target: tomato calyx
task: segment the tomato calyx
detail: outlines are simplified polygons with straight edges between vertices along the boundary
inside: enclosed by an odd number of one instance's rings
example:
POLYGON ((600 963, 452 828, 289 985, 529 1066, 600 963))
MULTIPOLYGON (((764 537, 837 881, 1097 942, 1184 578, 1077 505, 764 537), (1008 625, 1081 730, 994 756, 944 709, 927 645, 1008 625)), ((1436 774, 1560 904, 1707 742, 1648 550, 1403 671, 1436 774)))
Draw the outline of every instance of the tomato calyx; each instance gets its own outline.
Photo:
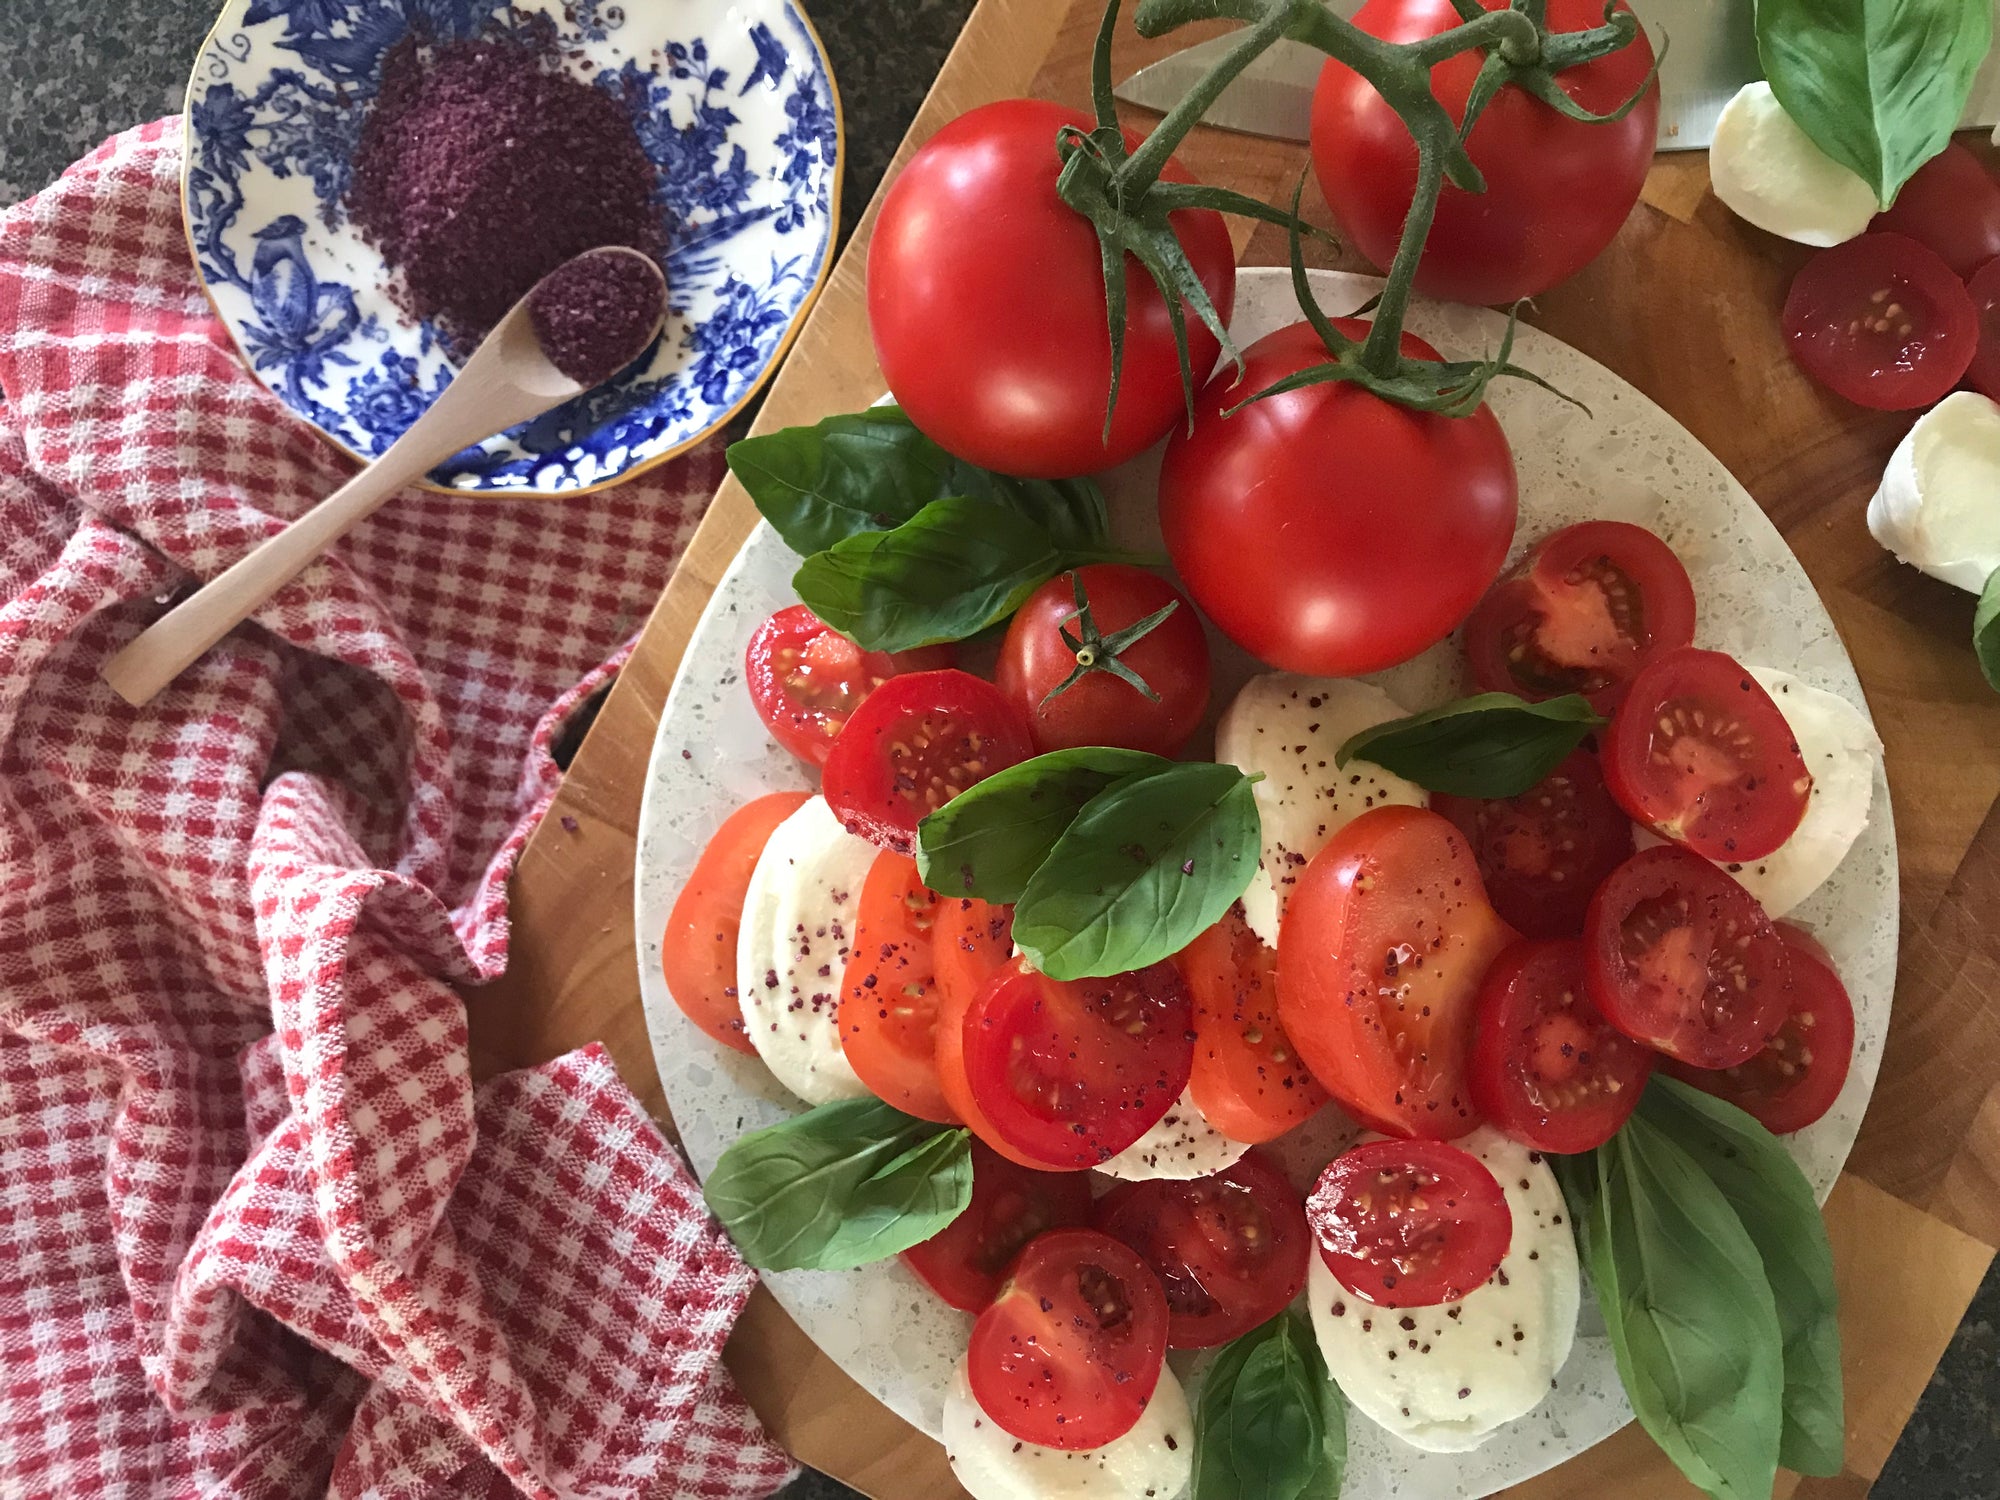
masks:
POLYGON ((1105 672, 1135 689, 1151 702, 1161 703, 1161 695, 1138 673, 1122 660, 1123 654, 1166 622, 1181 607, 1178 597, 1129 626, 1104 636, 1096 623, 1080 569, 1069 574, 1077 609, 1058 624, 1059 639, 1074 654, 1075 668, 1041 698, 1041 705, 1049 704, 1094 672, 1105 672))

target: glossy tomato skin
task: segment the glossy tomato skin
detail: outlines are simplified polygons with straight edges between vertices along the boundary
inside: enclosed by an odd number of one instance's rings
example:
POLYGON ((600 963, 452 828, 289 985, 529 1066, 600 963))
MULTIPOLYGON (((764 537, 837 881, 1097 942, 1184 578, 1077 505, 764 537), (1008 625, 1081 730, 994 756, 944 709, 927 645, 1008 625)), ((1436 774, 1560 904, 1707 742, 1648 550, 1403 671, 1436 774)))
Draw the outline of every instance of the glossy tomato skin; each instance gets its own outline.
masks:
POLYGON ((994 682, 1027 719, 1039 753, 1084 746, 1116 746, 1173 757, 1198 726, 1208 704, 1211 669, 1208 643, 1194 607, 1167 580, 1143 568, 1122 564, 1096 564, 1056 577, 1036 590, 1016 613, 1001 647, 994 682), (1108 671, 1091 671, 1053 698, 1049 696, 1078 666, 1076 654, 1061 638, 1065 626, 1077 638, 1074 582, 1080 577, 1099 633, 1107 638, 1172 604, 1173 613, 1118 657, 1159 696, 1156 702, 1108 671))
POLYGON ((1966 287, 1934 250, 1904 235, 1872 231, 1823 251, 1806 262, 1789 289, 1781 319, 1790 355, 1810 377, 1851 402, 1877 410, 1908 410, 1929 406, 1948 394, 1971 364, 1979 343, 1979 316, 1966 287))
MULTIPOLYGON (((1249 394, 1328 357, 1316 333, 1304 322, 1277 330, 1245 350, 1246 375, 1239 385, 1232 368, 1218 372, 1197 398, 1195 422, 1169 440, 1159 486, 1161 527, 1175 567, 1194 600, 1223 632, 1269 665, 1310 675, 1343 676, 1372 672, 1411 658, 1444 637, 1465 618, 1504 563, 1518 516, 1517 482, 1510 449, 1488 407, 1460 419, 1408 411, 1346 382, 1318 384, 1250 404, 1227 418, 1222 413, 1249 394)), ((1404 354, 1435 358, 1432 348, 1406 333, 1404 354)), ((1366 324, 1347 318, 1335 324, 1352 337, 1365 337, 1366 324)))
POLYGON ((844 974, 837 1022, 843 1053, 864 1085, 887 1104, 919 1118, 950 1124, 962 1123, 943 1092, 935 1061, 935 1040, 940 998, 932 944, 941 899, 924 886, 913 859, 886 851, 876 857, 864 884, 844 974))
POLYGON ((1968 294, 1974 306, 1979 325, 1976 354, 1966 370, 1967 383, 1991 399, 2000 400, 2000 257, 1979 268, 1968 283, 1968 294))
MULTIPOLYGON (((1655 150, 1660 91, 1656 86, 1619 122, 1595 125, 1572 121, 1511 85, 1499 92, 1474 125, 1467 149, 1487 182, 1484 194, 1445 185, 1414 283, 1420 292, 1450 300, 1491 305, 1537 294, 1572 275, 1609 245, 1637 201, 1655 150)), ((1381 268, 1390 265, 1416 188, 1416 145, 1398 115, 1365 79, 1341 63, 1328 61, 1314 94, 1311 130, 1313 166, 1343 237, 1381 268)), ((1558 76, 1558 85, 1583 107, 1599 114, 1620 106, 1644 82, 1654 54, 1643 31, 1629 47, 1558 76)), ((1419 40, 1458 25, 1461 19, 1450 0, 1370 0, 1353 17, 1361 30, 1398 43, 1419 40)), ((1431 87, 1452 117, 1459 121, 1485 53, 1474 48, 1432 68, 1431 87)), ((1551 0, 1548 27, 1557 33, 1595 28, 1605 19, 1602 0, 1551 0)), ((1506 0, 1479 0, 1488 9, 1501 9, 1506 0)))
POLYGON ((1195 1049, 1188 1089, 1201 1114, 1225 1136, 1254 1144, 1272 1140, 1315 1115, 1328 1099, 1285 1032, 1278 1013, 1277 954, 1253 933, 1236 908, 1173 959, 1187 985, 1194 1006, 1195 1049))
POLYGON ((967 1019, 978 996, 1001 969, 1011 964, 1010 907, 991 907, 970 897, 946 900, 933 933, 933 959, 939 983, 939 1005, 934 1059, 945 1100, 978 1140, 1011 1163, 1041 1171, 1066 1172, 1083 1170, 1075 1161, 1047 1160, 1016 1147, 994 1124, 973 1089, 966 1062, 967 1019))
MULTIPOLYGON (((869 245, 866 300, 877 359, 893 396, 921 431, 958 457, 1003 473, 1039 477, 1075 476, 1112 467, 1150 446, 1184 415, 1184 398, 1167 303, 1136 260, 1126 257, 1127 325, 1120 386, 1108 444, 1103 433, 1111 364, 1101 251, 1092 225, 1057 196, 1057 133, 1065 125, 1088 132, 1093 122, 1082 112, 1041 100, 1007 99, 979 107, 950 122, 918 150, 889 187, 869 245)), ((1169 221, 1224 322, 1233 308, 1234 256, 1223 219, 1211 210, 1184 210, 1169 221)), ((1214 365, 1220 344, 1190 311, 1186 331, 1196 380, 1214 365)), ((1165 180, 1191 181, 1177 163, 1169 162, 1165 180)))
POLYGON ((901 1253, 903 1259, 949 1306, 976 1313, 992 1302, 1020 1249, 1046 1230, 1087 1224, 1092 1207, 1089 1179, 1081 1173, 1046 1173, 1018 1166, 975 1139, 972 1148, 974 1179, 972 1200, 964 1212, 937 1235, 901 1253))
POLYGON ((942 669, 951 665, 954 654, 950 646, 927 647, 897 654, 865 652, 820 621, 803 603, 778 610, 756 630, 746 650, 746 682, 752 701, 769 732, 784 748, 815 766, 824 766, 837 734, 860 703, 886 680, 901 673, 942 669))
POLYGON ((1344 1288, 1367 1301, 1390 1308, 1432 1306, 1457 1301, 1487 1282, 1508 1252, 1513 1218, 1500 1185, 1482 1161, 1457 1147, 1430 1140, 1378 1140, 1355 1146, 1326 1167, 1308 1198, 1307 1215, 1325 1264, 1344 1288))
POLYGON ((1869 231, 1887 231, 1905 235, 1933 249, 1957 276, 1968 280, 1982 265, 2000 254, 2000 184, 1971 151, 1954 142, 1919 168, 1898 192, 1894 205, 1871 220, 1869 231))
POLYGON ((967 1377, 980 1407, 1001 1428, 1022 1441, 1070 1451, 1099 1447, 1130 1430, 1142 1415, 1163 1369, 1169 1313, 1159 1279, 1132 1249, 1091 1229, 1056 1229, 1040 1235, 1023 1250, 997 1296, 975 1321, 967 1353, 967 1377))
POLYGON ((1301 1196, 1272 1160, 1253 1150, 1223 1172, 1187 1181, 1160 1179, 1119 1184, 1094 1204, 1094 1225, 1135 1250, 1160 1277, 1169 1311, 1168 1347, 1179 1348, 1215 1347, 1255 1328, 1286 1308, 1305 1286, 1313 1243, 1301 1196))
POLYGON ((1518 937, 1487 902, 1470 849, 1461 833, 1439 813, 1401 806, 1374 809, 1343 827, 1300 874, 1280 934, 1278 965, 1279 1012, 1286 1031, 1320 1084, 1355 1118, 1386 1134, 1434 1139, 1456 1138, 1481 1123, 1466 1076, 1478 990, 1492 961, 1518 937))

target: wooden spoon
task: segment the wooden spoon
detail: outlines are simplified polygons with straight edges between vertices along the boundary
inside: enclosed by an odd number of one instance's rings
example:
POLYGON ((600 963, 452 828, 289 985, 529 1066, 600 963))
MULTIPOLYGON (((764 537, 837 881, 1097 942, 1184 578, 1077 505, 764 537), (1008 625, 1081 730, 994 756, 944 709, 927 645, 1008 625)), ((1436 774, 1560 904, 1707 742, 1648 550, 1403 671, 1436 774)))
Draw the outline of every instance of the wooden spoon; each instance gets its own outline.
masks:
POLYGON ((615 370, 637 357, 659 332, 665 317, 665 281, 653 259, 633 250, 609 247, 578 257, 549 274, 498 323, 425 414, 384 453, 343 486, 169 611, 105 663, 100 674, 123 699, 137 707, 147 702, 326 549, 401 490, 462 449, 571 400, 597 382, 580 382, 554 365, 537 333, 533 302, 546 286, 590 256, 621 255, 643 263, 659 283, 658 313, 615 370))

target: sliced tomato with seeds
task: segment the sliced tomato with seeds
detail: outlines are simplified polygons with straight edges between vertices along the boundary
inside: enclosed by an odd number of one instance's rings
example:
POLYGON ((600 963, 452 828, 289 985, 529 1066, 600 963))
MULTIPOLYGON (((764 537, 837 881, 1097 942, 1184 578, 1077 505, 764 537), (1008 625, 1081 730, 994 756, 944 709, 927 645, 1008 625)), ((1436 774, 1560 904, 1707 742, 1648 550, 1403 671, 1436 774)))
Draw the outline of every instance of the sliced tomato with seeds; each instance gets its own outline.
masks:
POLYGON ((1277 953, 1250 930, 1238 907, 1197 938, 1172 960, 1187 984, 1194 1007, 1195 1049, 1188 1089, 1198 1109, 1215 1128, 1232 1139, 1255 1144, 1271 1140, 1313 1116, 1329 1099, 1287 1037, 1278 1014, 1277 953))
POLYGON ((1653 1065, 1653 1053, 1609 1024, 1587 996, 1584 979, 1584 945, 1575 939, 1521 943, 1503 953, 1488 974, 1480 996, 1470 1067, 1473 1098, 1489 1121, 1518 1140, 1545 1152, 1574 1153, 1591 1150, 1611 1138, 1635 1109, 1653 1065))
POLYGON ((1605 882, 1592 902, 1585 931, 1585 985, 1597 1009, 1621 1032, 1669 1056, 1700 1068, 1726 1068, 1755 1056, 1783 1021, 1791 1005, 1792 967, 1787 948, 1766 913, 1741 885, 1707 860, 1670 844, 1640 851, 1605 882))
MULTIPOLYGON (((976 998, 998 969, 1011 961, 1004 948, 998 961, 978 984, 968 988, 963 980, 969 969, 954 978, 951 966, 942 962, 939 969, 940 991, 935 1059, 941 1088, 954 1113, 972 1131, 975 1138, 1012 1163, 1040 1171, 1079 1172, 1085 1164, 1045 1160, 1018 1149, 999 1132, 973 1092, 966 1065, 965 1044, 967 1019, 976 998)), ((938 934, 934 932, 934 954, 942 954, 937 945, 938 934)), ((944 921, 950 922, 952 907, 947 905, 944 921)), ((994 911, 1010 912, 1012 908, 989 908, 994 911)))
POLYGON ((976 1313, 992 1301, 1017 1254, 1045 1230, 1088 1224, 1092 1208, 1090 1181, 1083 1173, 1043 1173, 1009 1161, 978 1140, 972 1142, 973 1192, 969 1206, 940 1233, 902 1253, 903 1261, 951 1307, 976 1313))
POLYGON ((1607 786, 1626 813, 1664 837, 1719 863, 1746 863, 1772 854, 1798 829, 1813 784, 1791 727, 1767 691, 1736 661, 1724 653, 1688 648, 1658 659, 1637 676, 1605 735, 1602 760, 1607 786))
POLYGON ((1000 1292, 974 1323, 967 1352, 967 1377, 979 1406, 1002 1429, 1022 1441, 1070 1452, 1100 1447, 1132 1429, 1151 1398, 1163 1367, 1169 1318, 1165 1297, 1156 1275, 1132 1249, 1091 1229, 1056 1229, 1038 1236, 1022 1251, 1000 1292))
POLYGON ((1686 569, 1665 542, 1643 527, 1623 522, 1595 521, 1566 527, 1542 539, 1480 602, 1466 624, 1466 651, 1476 683, 1482 690, 1509 692, 1536 701, 1569 693, 1583 693, 1600 713, 1609 713, 1639 668, 1663 653, 1692 643, 1696 616, 1695 596, 1686 569))
POLYGON ((1012 958, 1012 906, 993 905, 973 896, 942 896, 933 933, 935 971, 946 994, 968 1006, 993 973, 1012 958))
POLYGON ((1502 799, 1473 799, 1434 793, 1430 806, 1460 829, 1470 843, 1491 904, 1504 920, 1527 937, 1565 937, 1580 934, 1588 904, 1599 882, 1634 852, 1631 822, 1607 789, 1597 754, 1581 748, 1566 758, 1550 776, 1523 795, 1502 799))
POLYGON ((963 671, 953 669, 896 676, 872 693, 847 721, 827 759, 822 787, 828 802, 847 830, 898 853, 913 853, 918 822, 953 797, 984 778, 1028 758, 1034 752, 1027 725, 1013 705, 994 685, 963 671))
POLYGON ((896 674, 949 668, 954 656, 950 646, 934 646, 893 654, 866 652, 822 622, 803 604, 781 608, 759 626, 746 649, 746 682, 753 704, 770 733, 785 749, 816 766, 824 765, 840 729, 868 695, 896 674))
POLYGON ((935 1060, 940 991, 935 970, 933 938, 941 899, 924 885, 912 858, 886 851, 877 856, 864 883, 842 982, 838 1026, 842 1050, 861 1082, 886 1103, 922 1119, 955 1124, 960 1122, 943 1091, 935 1060))
POLYGON ((1512 1215, 1499 1182, 1479 1159, 1454 1146, 1429 1140, 1378 1140, 1356 1146, 1327 1165, 1307 1199, 1306 1212, 1325 1264, 1342 1286, 1367 1301, 1389 1308, 1432 1306, 1457 1301, 1487 1282, 1503 1260, 1511 1243, 1512 1215))
POLYGON ((1903 234, 1873 231, 1823 251, 1806 262, 1793 281, 1783 309, 1782 324, 1793 359, 1816 381, 1860 406, 1902 411, 1932 405, 1946 395, 1966 372, 1978 346, 1979 320, 1966 286, 1935 251, 1903 234))

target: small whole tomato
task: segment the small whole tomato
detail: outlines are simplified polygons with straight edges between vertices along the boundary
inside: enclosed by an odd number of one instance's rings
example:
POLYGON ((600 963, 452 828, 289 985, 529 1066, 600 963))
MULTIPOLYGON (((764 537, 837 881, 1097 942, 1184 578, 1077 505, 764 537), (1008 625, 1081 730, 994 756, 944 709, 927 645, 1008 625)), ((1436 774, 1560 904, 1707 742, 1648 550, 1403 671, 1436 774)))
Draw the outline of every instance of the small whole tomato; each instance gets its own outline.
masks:
POLYGON ((1173 757, 1196 729, 1208 702, 1211 665, 1207 641, 1195 610, 1171 584, 1151 571, 1123 564, 1094 564, 1060 576, 1039 587, 1017 612, 1003 642, 995 676, 997 686, 1026 716, 1037 751, 1046 752, 1081 746, 1116 746, 1173 757))

